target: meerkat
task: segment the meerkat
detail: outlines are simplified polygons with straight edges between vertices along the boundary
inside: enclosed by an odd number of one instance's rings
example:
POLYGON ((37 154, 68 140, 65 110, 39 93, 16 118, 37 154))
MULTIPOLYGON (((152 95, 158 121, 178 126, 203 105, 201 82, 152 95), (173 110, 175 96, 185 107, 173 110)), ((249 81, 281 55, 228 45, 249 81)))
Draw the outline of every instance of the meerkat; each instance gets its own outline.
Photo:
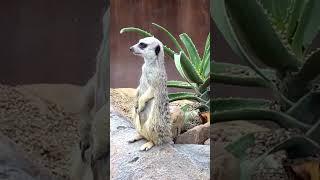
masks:
POLYGON ((139 86, 137 87, 136 100, 134 112, 134 124, 137 131, 137 135, 128 141, 131 143, 143 139, 147 139, 147 143, 143 144, 140 148, 141 151, 146 151, 150 149, 154 146, 169 142, 172 140, 171 127, 169 108, 169 102, 167 88, 167 76, 164 63, 164 53, 163 44, 159 40, 154 37, 148 37, 142 39, 136 44, 130 47, 130 51, 135 55, 143 57, 144 61, 142 68, 142 74, 140 78, 139 86))
POLYGON ((109 31, 110 2, 106 0, 106 11, 103 17, 103 39, 97 56, 96 71, 93 76, 82 89, 82 96, 79 98, 81 106, 80 113, 80 126, 79 130, 80 134, 80 140, 79 145, 75 147, 71 155, 71 159, 70 178, 73 180, 89 179, 98 180, 103 180, 107 178, 109 169, 109 156, 110 154, 109 149, 108 126, 109 113, 107 108, 108 100, 107 95, 108 91, 107 84, 107 79, 109 51, 108 37, 109 31))

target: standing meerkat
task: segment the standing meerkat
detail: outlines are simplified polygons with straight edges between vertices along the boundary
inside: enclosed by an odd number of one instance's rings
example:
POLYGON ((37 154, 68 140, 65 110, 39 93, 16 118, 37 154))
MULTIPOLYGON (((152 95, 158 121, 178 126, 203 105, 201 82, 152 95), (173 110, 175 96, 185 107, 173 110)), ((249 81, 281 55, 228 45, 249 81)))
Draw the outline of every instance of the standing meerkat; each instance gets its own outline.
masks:
POLYGON ((134 111, 134 124, 137 131, 137 135, 129 141, 131 143, 145 138, 148 142, 142 145, 140 149, 142 151, 147 151, 155 145, 166 143, 171 141, 171 125, 169 109, 169 101, 167 89, 167 76, 164 64, 164 53, 163 44, 159 40, 154 37, 148 37, 142 39, 136 44, 129 48, 132 53, 144 58, 144 63, 142 67, 142 73, 136 95, 136 103, 134 111))

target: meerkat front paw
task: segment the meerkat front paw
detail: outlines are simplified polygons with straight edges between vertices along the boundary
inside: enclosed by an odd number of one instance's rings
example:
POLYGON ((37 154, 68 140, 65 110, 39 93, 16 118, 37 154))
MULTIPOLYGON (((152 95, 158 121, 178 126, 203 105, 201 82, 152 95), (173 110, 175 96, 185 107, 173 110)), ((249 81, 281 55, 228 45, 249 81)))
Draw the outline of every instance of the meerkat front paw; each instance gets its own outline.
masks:
POLYGON ((134 106, 135 113, 138 113, 138 109, 139 105, 138 100, 137 100, 134 106))
POLYGON ((138 113, 142 112, 145 107, 145 101, 139 100, 138 105, 137 113, 138 113))
POLYGON ((136 134, 134 137, 127 141, 130 143, 132 143, 140 140, 144 138, 139 134, 136 134))
POLYGON ((87 162, 88 160, 87 156, 86 158, 86 153, 87 151, 90 147, 90 140, 89 140, 90 138, 88 134, 86 133, 87 134, 83 135, 80 137, 79 146, 81 153, 81 158, 83 162, 87 162))
POLYGON ((140 147, 140 151, 147 151, 153 147, 154 145, 154 143, 150 141, 144 144, 140 147))

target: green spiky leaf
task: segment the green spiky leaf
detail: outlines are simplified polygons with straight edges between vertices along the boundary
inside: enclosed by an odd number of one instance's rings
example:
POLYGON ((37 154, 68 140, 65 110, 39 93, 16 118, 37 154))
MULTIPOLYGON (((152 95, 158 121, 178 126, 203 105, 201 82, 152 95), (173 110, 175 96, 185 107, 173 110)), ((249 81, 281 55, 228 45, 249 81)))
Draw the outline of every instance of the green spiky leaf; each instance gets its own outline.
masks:
POLYGON ((320 49, 315 50, 317 51, 312 52, 310 56, 308 57, 300 70, 296 76, 297 81, 303 82, 307 83, 316 78, 320 73, 320 49))
POLYGON ((176 67, 178 70, 181 76, 187 80, 189 82, 193 82, 198 84, 202 84, 203 82, 203 81, 198 73, 195 68, 190 61, 181 58, 181 52, 180 54, 176 54, 174 55, 174 59, 176 67))
POLYGON ((292 44, 293 48, 298 56, 301 58, 303 57, 304 49, 308 47, 318 32, 319 30, 320 23, 319 19, 320 15, 320 2, 317 0, 309 0, 303 2, 301 7, 302 9, 300 17, 298 21, 297 28, 297 29, 294 34, 292 40, 292 44))
POLYGON ((254 134, 252 133, 246 135, 241 137, 233 142, 229 144, 225 147, 226 150, 231 153, 237 158, 241 161, 242 161, 247 157, 246 150, 250 147, 254 145, 255 141, 254 134))
POLYGON ((186 92, 179 92, 177 93, 169 93, 168 95, 170 103, 171 102, 179 100, 190 100, 201 101, 199 97, 194 93, 186 92))
POLYGON ((318 121, 318 120, 320 117, 320 113, 319 109, 320 105, 320 92, 311 92, 300 98, 287 112, 287 114, 299 120, 300 121, 311 125, 318 121))
POLYGON ((203 77, 207 77, 209 75, 210 69, 210 32, 207 37, 206 44, 205 43, 205 48, 202 59, 200 67, 200 73, 203 77))
POLYGON ((176 39, 167 29, 155 23, 152 23, 153 25, 162 31, 166 33, 175 45, 177 47, 178 51, 181 51, 182 53, 182 57, 186 59, 189 59, 186 55, 184 51, 177 40, 176 39))
POLYGON ((256 1, 250 0, 245 0, 241 1, 235 0, 215 0, 213 3, 213 17, 219 29, 235 52, 252 67, 256 72, 256 67, 253 62, 258 59, 265 64, 280 71, 282 71, 286 69, 297 70, 300 64, 300 62, 291 54, 290 54, 285 46, 280 40, 278 36, 274 31, 262 9, 257 3, 256 1))
MULTIPOLYGON (((262 78, 258 75, 250 68, 249 67, 235 64, 228 63, 212 62, 212 74, 215 83, 219 83, 235 85, 248 86, 268 87, 267 84, 263 78, 262 78)), ((276 76, 274 71, 266 69, 261 69, 261 73, 262 71, 271 81, 275 81, 276 80, 276 76)))
MULTIPOLYGON (((214 123, 238 120, 244 120, 244 119, 248 121, 253 120, 267 120, 272 121, 278 124, 282 127, 289 128, 295 128, 300 129, 305 131, 309 129, 311 126, 305 123, 301 122, 290 116, 282 112, 280 112, 258 108, 246 108, 242 109, 236 109, 225 111, 213 111, 212 116, 215 120, 214 123)), ((215 110, 215 105, 213 101, 212 105, 214 110, 215 110)))
POLYGON ((211 78, 209 76, 204 82, 204 83, 199 86, 199 92, 202 93, 206 91, 210 85, 211 78))
MULTIPOLYGON (((167 86, 173 88, 181 88, 188 89, 192 89, 192 87, 188 82, 182 81, 171 80, 167 82, 167 86)), ((193 85, 196 86, 196 84, 193 85)))
POLYGON ((196 69, 196 70, 200 72, 200 68, 201 60, 197 50, 193 42, 189 36, 185 33, 181 34, 180 33, 180 38, 187 50, 188 54, 190 58, 189 58, 193 65, 196 69))
POLYGON ((294 157, 294 158, 310 156, 320 151, 320 145, 315 142, 307 137, 297 136, 298 137, 293 137, 280 143, 276 145, 260 156, 257 159, 253 160, 248 160, 241 162, 241 175, 240 179, 243 180, 250 180, 252 175, 259 166, 259 164, 263 162, 270 154, 272 154, 281 150, 286 150, 290 156, 294 157))
POLYGON ((207 77, 209 75, 210 71, 210 51, 209 54, 207 54, 205 58, 201 61, 200 69, 200 73, 202 76, 203 77, 207 77))
POLYGON ((272 102, 268 100, 263 99, 237 98, 216 98, 213 100, 212 101, 214 105, 214 112, 224 111, 241 109, 248 108, 254 108, 269 109, 271 105, 272 102))
POLYGON ((211 37, 210 39, 210 33, 209 33, 206 40, 204 51, 202 58, 202 60, 206 59, 207 56, 210 56, 210 41, 211 37))

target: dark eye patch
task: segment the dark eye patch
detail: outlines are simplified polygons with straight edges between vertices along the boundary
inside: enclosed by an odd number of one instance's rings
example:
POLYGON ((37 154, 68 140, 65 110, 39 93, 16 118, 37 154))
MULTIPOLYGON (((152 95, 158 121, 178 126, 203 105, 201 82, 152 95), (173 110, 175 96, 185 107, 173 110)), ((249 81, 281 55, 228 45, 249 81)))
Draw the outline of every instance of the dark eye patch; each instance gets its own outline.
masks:
POLYGON ((146 48, 147 46, 147 44, 140 42, 142 43, 139 43, 138 47, 142 49, 146 48))
POLYGON ((160 46, 158 44, 157 47, 155 49, 155 54, 158 55, 160 51, 160 46))

